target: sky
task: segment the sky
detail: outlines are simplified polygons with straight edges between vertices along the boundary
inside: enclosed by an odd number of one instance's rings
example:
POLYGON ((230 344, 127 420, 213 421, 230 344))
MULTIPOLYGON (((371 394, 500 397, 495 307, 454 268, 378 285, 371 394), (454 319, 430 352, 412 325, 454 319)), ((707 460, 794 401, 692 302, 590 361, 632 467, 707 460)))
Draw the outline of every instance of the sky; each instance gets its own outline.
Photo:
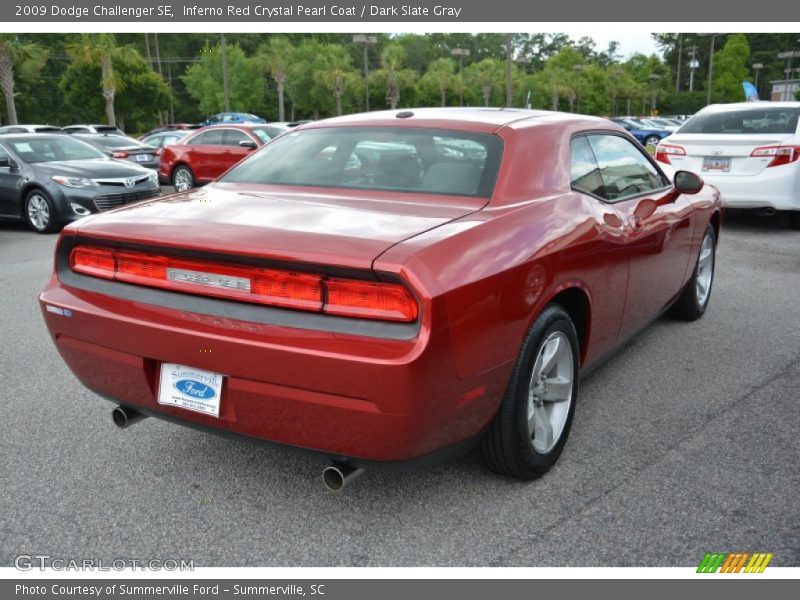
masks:
POLYGON ((564 27, 564 30, 574 41, 585 35, 592 37, 595 42, 597 51, 604 51, 612 40, 620 43, 620 53, 626 58, 636 53, 650 54, 654 53, 659 54, 659 50, 651 36, 650 32, 646 30, 639 31, 625 28, 604 27, 609 24, 600 24, 590 30, 564 27))

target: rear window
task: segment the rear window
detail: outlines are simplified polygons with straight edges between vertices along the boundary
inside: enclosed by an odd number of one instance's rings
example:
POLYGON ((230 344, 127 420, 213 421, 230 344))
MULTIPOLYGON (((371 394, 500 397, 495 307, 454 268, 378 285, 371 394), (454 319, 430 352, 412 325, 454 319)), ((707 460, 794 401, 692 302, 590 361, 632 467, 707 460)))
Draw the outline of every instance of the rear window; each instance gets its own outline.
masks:
POLYGON ((755 107, 740 110, 717 112, 711 112, 695 115, 680 128, 679 133, 732 134, 791 134, 796 133, 800 108, 786 107, 755 107))
POLYGON ((436 129, 339 127, 293 131, 285 134, 235 167, 222 178, 222 182, 366 189, 434 194, 490 197, 496 180, 502 153, 502 141, 494 135, 436 129))

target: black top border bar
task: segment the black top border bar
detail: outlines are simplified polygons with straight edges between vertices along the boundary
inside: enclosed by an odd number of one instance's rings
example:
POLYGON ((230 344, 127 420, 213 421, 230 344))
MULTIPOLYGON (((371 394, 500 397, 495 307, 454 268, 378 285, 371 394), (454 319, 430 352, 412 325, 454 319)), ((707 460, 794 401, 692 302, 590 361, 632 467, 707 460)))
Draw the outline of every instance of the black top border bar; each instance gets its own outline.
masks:
POLYGON ((686 22, 731 23, 776 22, 786 23, 800 21, 800 4, 778 0, 761 0, 755 5, 752 1, 734 0, 671 0, 667 5, 639 0, 576 0, 560 3, 547 0, 453 0, 397 2, 382 0, 302 0, 297 2, 276 0, 205 0, 174 2, 170 0, 113 0, 106 2, 87 0, 12 0, 0 6, 0 21, 7 23, 22 22, 188 22, 274 23, 381 22, 453 22, 476 23, 499 22, 686 22))

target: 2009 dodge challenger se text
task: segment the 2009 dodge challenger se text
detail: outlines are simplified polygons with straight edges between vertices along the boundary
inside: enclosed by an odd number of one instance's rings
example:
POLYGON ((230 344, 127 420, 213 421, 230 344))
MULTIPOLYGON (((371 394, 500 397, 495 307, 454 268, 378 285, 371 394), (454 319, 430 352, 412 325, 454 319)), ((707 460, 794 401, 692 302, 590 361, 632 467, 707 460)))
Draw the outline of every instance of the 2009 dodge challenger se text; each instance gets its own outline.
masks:
POLYGON ((423 109, 354 115, 306 125, 271 142, 204 188, 144 202, 83 219, 65 228, 57 245, 54 275, 39 299, 47 325, 62 358, 85 386, 117 404, 113 420, 122 427, 146 415, 315 452, 332 463, 324 475, 329 488, 339 489, 364 467, 408 465, 466 450, 477 441, 491 469, 524 480, 542 475, 555 463, 566 441, 578 397, 579 376, 667 309, 690 321, 702 316, 709 302, 722 209, 719 193, 691 172, 677 172, 673 185, 641 146, 608 120, 549 112, 491 109, 423 109))

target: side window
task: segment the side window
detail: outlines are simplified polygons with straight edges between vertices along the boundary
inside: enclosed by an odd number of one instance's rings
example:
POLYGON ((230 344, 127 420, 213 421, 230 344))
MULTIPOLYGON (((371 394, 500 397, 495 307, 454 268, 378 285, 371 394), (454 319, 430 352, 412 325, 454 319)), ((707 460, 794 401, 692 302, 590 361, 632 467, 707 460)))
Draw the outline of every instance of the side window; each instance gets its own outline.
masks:
POLYGON ((603 193, 598 195, 610 201, 616 201, 665 187, 669 183, 642 153, 639 149, 628 140, 622 137, 614 135, 592 134, 587 137, 593 153, 596 159, 602 179, 602 189, 603 193))
POLYGON ((223 143, 227 146, 238 146, 240 141, 248 141, 252 142, 253 140, 243 132, 236 130, 232 129, 228 129, 224 131, 223 143))
POLYGON ((224 130, 209 130, 198 135, 189 141, 189 145, 223 145, 223 138, 224 130))
POLYGON ((2 145, 1 147, 0 145, 0 159, 10 159, 11 158, 9 154, 2 145))
POLYGON ((586 137, 577 137, 572 140, 570 145, 571 159, 571 185, 573 189, 604 198, 603 181, 596 160, 586 137))

